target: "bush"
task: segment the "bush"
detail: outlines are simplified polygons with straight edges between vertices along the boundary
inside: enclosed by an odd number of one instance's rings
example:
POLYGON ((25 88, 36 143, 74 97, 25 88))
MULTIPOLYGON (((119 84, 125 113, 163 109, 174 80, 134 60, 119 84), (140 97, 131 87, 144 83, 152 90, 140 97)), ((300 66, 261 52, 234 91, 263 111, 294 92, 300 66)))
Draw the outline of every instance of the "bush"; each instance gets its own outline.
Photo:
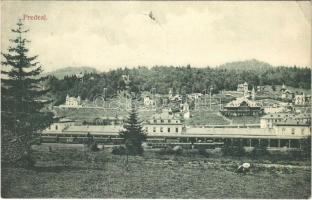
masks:
POLYGON ((205 157, 209 157, 209 155, 205 148, 202 148, 202 147, 198 149, 198 153, 203 156, 205 157))
POLYGON ((93 142, 90 147, 90 150, 94 152, 97 151, 99 151, 99 147, 98 149, 97 144, 96 142, 93 142))
POLYGON ((259 144, 255 147, 251 153, 252 157, 256 157, 268 155, 267 147, 263 144, 259 143, 261 144, 259 144))
POLYGON ((174 148, 168 147, 161 149, 158 153, 161 155, 179 155, 183 153, 183 150, 181 146, 175 146, 174 148))
POLYGON ((114 146, 112 150, 112 154, 117 155, 125 155, 126 153, 126 148, 123 146, 114 146))
POLYGON ((21 158, 21 159, 16 162, 16 165, 20 167, 31 168, 35 166, 36 161, 34 157, 35 156, 33 156, 30 154, 24 154, 21 158))
POLYGON ((239 144, 235 145, 230 145, 229 143, 225 143, 223 150, 222 148, 223 155, 228 156, 242 156, 246 155, 245 149, 244 148, 241 142, 239 144))

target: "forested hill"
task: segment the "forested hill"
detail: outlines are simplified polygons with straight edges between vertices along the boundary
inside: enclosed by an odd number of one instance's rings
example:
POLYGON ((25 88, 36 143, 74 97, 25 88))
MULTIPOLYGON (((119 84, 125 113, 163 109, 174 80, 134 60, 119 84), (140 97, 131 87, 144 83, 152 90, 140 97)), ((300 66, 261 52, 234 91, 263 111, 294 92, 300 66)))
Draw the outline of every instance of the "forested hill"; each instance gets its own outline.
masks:
POLYGON ((93 68, 89 67, 66 67, 50 72, 45 73, 41 74, 44 76, 48 76, 49 75, 54 76, 59 79, 63 79, 65 76, 69 76, 74 75, 81 73, 97 73, 97 70, 93 68))
MULTIPOLYGON (((151 91, 152 88, 155 88, 157 93, 167 94, 171 87, 175 92, 182 94, 196 92, 202 92, 212 87, 215 94, 220 90, 236 90, 239 83, 248 82, 250 87, 261 85, 284 85, 299 88, 310 89, 311 85, 311 68, 285 67, 271 67, 258 61, 252 60, 245 63, 253 63, 253 70, 245 70, 241 68, 230 67, 231 63, 215 68, 205 67, 207 68, 194 68, 190 65, 177 67, 169 66, 156 66, 151 68, 139 67, 131 69, 125 68, 121 68, 107 72, 97 73, 92 72, 84 75, 83 79, 78 78, 74 75, 70 76, 65 76, 64 79, 58 79, 54 77, 50 77, 47 84, 51 91, 51 95, 59 102, 64 101, 66 94, 76 96, 80 95, 84 99, 92 99, 95 95, 103 93, 103 89, 107 87, 107 95, 110 96, 116 95, 117 91, 125 89, 125 85, 121 75, 129 75, 131 82, 131 90, 136 92, 141 91, 151 91), (258 64, 261 66, 254 66, 258 64)), ((242 66, 248 68, 248 65, 239 64, 242 66)), ((233 64, 237 65, 237 62, 233 64)))

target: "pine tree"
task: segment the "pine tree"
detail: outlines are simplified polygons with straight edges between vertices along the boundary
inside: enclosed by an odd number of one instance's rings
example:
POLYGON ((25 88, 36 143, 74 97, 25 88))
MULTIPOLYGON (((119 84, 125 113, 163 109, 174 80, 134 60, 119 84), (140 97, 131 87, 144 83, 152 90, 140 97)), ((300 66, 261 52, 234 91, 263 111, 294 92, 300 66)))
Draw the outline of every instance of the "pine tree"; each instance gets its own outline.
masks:
POLYGON ((129 117, 126 121, 124 126, 124 130, 120 132, 120 136, 124 139, 126 147, 128 154, 133 155, 140 155, 143 153, 142 142, 146 140, 146 134, 145 134, 139 121, 137 112, 135 106, 134 100, 133 98, 131 106, 132 105, 129 117))
POLYGON ((36 132, 45 128, 52 122, 53 115, 52 113, 43 111, 44 107, 48 102, 44 102, 40 100, 40 97, 46 93, 46 90, 41 90, 40 83, 45 78, 37 78, 42 71, 41 67, 38 62, 35 61, 37 56, 30 57, 27 55, 28 51, 26 43, 30 42, 23 37, 29 30, 24 30, 22 21, 20 19, 17 24, 17 28, 12 30, 13 33, 17 34, 17 38, 10 40, 12 44, 9 48, 7 53, 1 53, 4 58, 1 64, 5 66, 1 72, 1 130, 2 128, 1 135, 2 143, 1 147, 2 153, 2 162, 11 164, 21 160, 28 161, 22 159, 30 157, 31 143, 33 137, 36 132))

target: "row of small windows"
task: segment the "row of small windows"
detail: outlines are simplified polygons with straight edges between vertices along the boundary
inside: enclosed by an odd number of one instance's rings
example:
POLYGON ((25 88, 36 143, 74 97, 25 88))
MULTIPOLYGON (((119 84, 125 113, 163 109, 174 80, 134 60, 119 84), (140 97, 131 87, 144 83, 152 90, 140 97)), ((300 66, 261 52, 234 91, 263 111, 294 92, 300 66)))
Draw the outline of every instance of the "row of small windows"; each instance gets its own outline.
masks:
MULTIPOLYGON (((179 121, 177 120, 173 120, 173 121, 169 119, 167 120, 161 119, 160 122, 161 123, 165 123, 167 121, 167 123, 173 123, 171 122, 175 123, 179 123, 179 121)), ((158 120, 154 119, 153 122, 153 123, 157 123, 158 120)))
MULTIPOLYGON (((58 130, 58 126, 56 124, 55 126, 55 130, 58 130)), ((48 129, 51 130, 51 126, 50 125, 48 129)))
MULTIPOLYGON (((293 128, 291 130, 291 134, 295 134, 296 130, 297 129, 293 128)), ((305 129, 303 128, 301 128, 301 134, 304 135, 305 133, 305 129)), ((284 134, 286 130, 285 128, 282 128, 282 133, 284 134)))
MULTIPOLYGON (((174 130, 177 134, 179 132, 179 128, 168 128, 170 127, 167 128, 161 127, 159 128, 160 132, 165 132, 165 131, 169 133, 172 132, 174 132, 174 130)), ((153 127, 152 129, 155 134, 156 131, 156 127, 153 127)), ((148 127, 146 127, 145 130, 148 131, 148 127)))

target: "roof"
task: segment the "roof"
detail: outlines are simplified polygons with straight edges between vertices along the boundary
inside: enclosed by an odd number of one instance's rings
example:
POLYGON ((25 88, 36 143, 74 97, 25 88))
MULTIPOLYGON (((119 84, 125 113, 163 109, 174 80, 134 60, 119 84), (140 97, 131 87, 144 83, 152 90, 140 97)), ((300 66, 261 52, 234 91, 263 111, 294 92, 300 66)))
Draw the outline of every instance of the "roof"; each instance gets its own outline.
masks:
POLYGON ((208 137, 212 137, 233 138, 272 138, 270 139, 279 138, 297 138, 302 136, 292 135, 284 135, 276 134, 275 130, 273 129, 252 128, 200 128, 188 128, 186 131, 185 136, 193 136, 197 135, 198 137, 203 136, 208 137))
POLYGON ((73 122, 75 121, 67 118, 60 118, 59 120, 54 123, 62 123, 73 122))
POLYGON ((115 116, 102 116, 94 119, 100 119, 107 120, 105 119, 110 120, 122 120, 125 118, 121 116, 113 117, 115 116))
MULTIPOLYGON (((85 135, 89 133, 92 135, 118 135, 119 133, 123 128, 124 127, 119 126, 115 126, 109 125, 111 126, 70 126, 62 131, 57 132, 57 135, 58 134, 71 135, 69 134, 85 135)), ((55 134, 56 132, 54 131, 44 130, 46 131, 42 131, 42 134, 55 134)))
POLYGON ((310 114, 304 113, 300 114, 288 113, 271 113, 273 114, 268 114, 260 118, 263 119, 271 119, 286 118, 291 119, 289 118, 294 119, 300 119, 305 118, 303 119, 311 118, 310 114))
POLYGON ((271 113, 273 114, 268 114, 261 117, 261 119, 273 119, 280 118, 293 117, 296 115, 292 113, 271 113))
POLYGON ((287 103, 280 101, 272 99, 262 99, 261 101, 263 105, 274 105, 275 104, 281 106, 285 106, 289 103, 287 103))
POLYGON ((225 107, 238 107, 244 102, 246 102, 249 107, 261 107, 261 104, 255 101, 250 100, 245 97, 242 97, 238 98, 235 100, 228 103, 225 107))
POLYGON ((276 123, 276 126, 310 126, 310 123, 306 122, 299 121, 295 119, 287 119, 281 122, 276 123))
POLYGON ((170 114, 168 113, 170 112, 161 112, 163 113, 155 114, 152 116, 152 119, 178 119, 178 118, 174 116, 176 115, 170 114))
POLYGON ((71 126, 66 130, 69 131, 86 131, 103 132, 111 132, 118 131, 123 128, 121 127, 123 126, 115 126, 111 125, 101 126, 92 126, 88 125, 90 126, 71 126))
MULTIPOLYGON (((148 136, 153 137, 194 137, 229 138, 257 138, 278 139, 296 139, 304 137, 300 135, 286 135, 276 134, 275 129, 247 128, 188 128, 185 133, 180 134, 172 133, 149 133, 148 136)), ((62 132, 50 132, 46 131, 41 133, 46 134, 58 134, 67 135, 65 134, 71 135, 69 134, 85 135, 89 133, 92 135, 115 136, 119 135, 119 131, 123 129, 121 126, 71 126, 66 130, 62 132)))

